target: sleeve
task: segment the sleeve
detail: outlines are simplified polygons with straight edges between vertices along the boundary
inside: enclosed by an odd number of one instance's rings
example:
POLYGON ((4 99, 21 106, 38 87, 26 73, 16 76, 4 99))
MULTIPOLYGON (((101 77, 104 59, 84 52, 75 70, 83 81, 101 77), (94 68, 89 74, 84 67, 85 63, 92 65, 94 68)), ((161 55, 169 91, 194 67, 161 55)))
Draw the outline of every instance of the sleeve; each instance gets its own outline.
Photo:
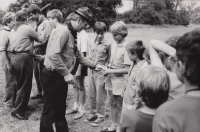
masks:
POLYGON ((125 49, 124 58, 124 64, 127 65, 131 65, 132 63, 128 56, 128 54, 126 50, 125 49))
POLYGON ((87 66, 91 68, 96 68, 96 63, 85 57, 79 52, 81 51, 77 51, 76 56, 78 62, 83 65, 87 66))
POLYGON ((27 31, 26 29, 26 34, 28 34, 28 36, 29 36, 31 40, 38 41, 39 37, 39 34, 30 27, 28 25, 27 31))
POLYGON ((66 66, 62 60, 60 54, 64 46, 67 42, 69 39, 69 33, 67 32, 56 32, 58 33, 54 35, 58 37, 54 38, 54 45, 53 43, 51 48, 53 49, 51 53, 49 55, 50 60, 54 66, 56 70, 60 75, 65 76, 69 74, 70 73, 66 66))
POLYGON ((86 32, 83 34, 81 34, 80 38, 81 36, 80 41, 80 47, 81 47, 80 51, 83 52, 87 52, 88 42, 88 36, 86 32))
POLYGON ((8 46, 9 42, 8 34, 5 32, 1 31, 0 34, 0 41, 1 39, 0 44, 0 53, 2 51, 6 51, 8 46))

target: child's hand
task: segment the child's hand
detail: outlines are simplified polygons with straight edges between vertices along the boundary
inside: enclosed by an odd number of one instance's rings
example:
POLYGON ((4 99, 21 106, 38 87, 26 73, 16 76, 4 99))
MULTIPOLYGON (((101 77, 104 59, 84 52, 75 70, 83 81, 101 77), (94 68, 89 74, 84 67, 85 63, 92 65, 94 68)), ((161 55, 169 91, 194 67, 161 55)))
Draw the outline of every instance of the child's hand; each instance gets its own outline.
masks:
POLYGON ((45 55, 35 55, 34 58, 38 61, 44 61, 45 57, 45 55))
POLYGON ((106 70, 108 68, 102 65, 96 65, 96 69, 101 69, 106 70))
POLYGON ((101 70, 101 74, 105 76, 107 76, 109 73, 109 69, 106 68, 106 69, 101 70))

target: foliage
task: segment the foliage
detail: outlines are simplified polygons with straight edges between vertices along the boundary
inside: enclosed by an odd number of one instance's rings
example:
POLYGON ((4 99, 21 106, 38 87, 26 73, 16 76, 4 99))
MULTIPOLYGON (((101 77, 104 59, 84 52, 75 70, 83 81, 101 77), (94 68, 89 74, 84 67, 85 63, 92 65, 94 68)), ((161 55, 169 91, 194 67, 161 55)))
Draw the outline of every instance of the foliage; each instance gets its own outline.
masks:
POLYGON ((3 16, 7 13, 5 11, 1 10, 0 11, 0 24, 2 24, 3 18, 3 16))
POLYGON ((156 1, 151 1, 137 8, 134 8, 133 10, 123 13, 117 17, 123 19, 124 22, 129 23, 147 24, 154 25, 168 24, 173 25, 182 25, 186 26, 189 25, 189 21, 188 12, 184 9, 181 10, 177 12, 175 10, 175 4, 170 0, 158 1, 154 0, 156 1))

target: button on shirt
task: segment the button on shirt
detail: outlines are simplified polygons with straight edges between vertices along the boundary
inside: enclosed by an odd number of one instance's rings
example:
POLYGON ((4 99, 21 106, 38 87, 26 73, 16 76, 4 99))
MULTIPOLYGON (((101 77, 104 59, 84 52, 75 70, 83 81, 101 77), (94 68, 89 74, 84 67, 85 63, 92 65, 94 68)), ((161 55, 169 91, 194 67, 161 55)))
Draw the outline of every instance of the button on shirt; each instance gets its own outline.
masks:
POLYGON ((111 44, 111 50, 110 65, 109 63, 110 68, 115 68, 113 69, 121 68, 125 68, 125 65, 131 65, 132 63, 129 58, 126 49, 125 51, 125 47, 127 43, 127 41, 125 41, 121 44, 119 44, 115 43, 111 44))
POLYGON ((37 32, 33 30, 33 28, 27 25, 24 24, 19 27, 18 27, 17 31, 15 31, 11 32, 9 36, 10 42, 10 47, 8 49, 9 51, 14 52, 30 52, 32 55, 33 49, 33 45, 34 41, 38 41, 39 36, 37 32))
POLYGON ((89 58, 97 64, 101 65, 105 65, 108 59, 108 48, 110 44, 107 40, 103 39, 105 40, 103 40, 100 42, 95 41, 91 41, 89 44, 89 58))

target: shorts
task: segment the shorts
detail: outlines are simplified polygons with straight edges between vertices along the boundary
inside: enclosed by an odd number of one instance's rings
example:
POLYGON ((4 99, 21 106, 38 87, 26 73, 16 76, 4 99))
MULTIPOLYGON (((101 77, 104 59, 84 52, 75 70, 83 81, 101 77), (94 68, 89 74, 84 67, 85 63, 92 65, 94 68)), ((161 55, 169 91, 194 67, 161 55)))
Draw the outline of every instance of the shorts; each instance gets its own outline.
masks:
POLYGON ((108 74, 105 84, 105 89, 107 90, 111 90, 114 96, 115 95, 119 95, 121 96, 123 90, 126 85, 126 82, 127 74, 108 74))
MULTIPOLYGON (((84 77, 88 75, 88 67, 86 66, 82 66, 81 75, 81 77, 84 77)), ((78 70, 79 63, 77 61, 76 63, 73 70, 72 70, 71 74, 74 75, 75 75, 77 70, 78 70)))

